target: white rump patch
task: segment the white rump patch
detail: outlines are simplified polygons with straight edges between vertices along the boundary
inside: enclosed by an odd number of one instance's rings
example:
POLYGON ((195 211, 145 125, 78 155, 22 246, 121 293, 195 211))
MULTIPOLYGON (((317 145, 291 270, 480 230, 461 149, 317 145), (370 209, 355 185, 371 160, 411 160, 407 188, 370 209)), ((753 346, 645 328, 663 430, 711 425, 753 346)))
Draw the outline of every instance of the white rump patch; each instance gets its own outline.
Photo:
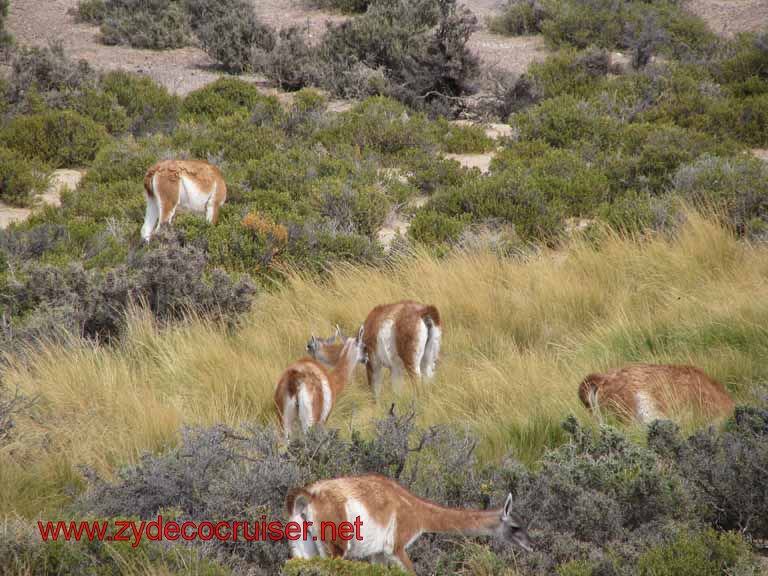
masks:
POLYGON ((636 411, 636 416, 643 424, 648 424, 655 420, 661 418, 654 399, 645 391, 635 391, 636 411))
POLYGON ((314 424, 313 411, 313 398, 310 392, 305 385, 301 384, 297 394, 299 413, 302 428, 305 432, 314 424))

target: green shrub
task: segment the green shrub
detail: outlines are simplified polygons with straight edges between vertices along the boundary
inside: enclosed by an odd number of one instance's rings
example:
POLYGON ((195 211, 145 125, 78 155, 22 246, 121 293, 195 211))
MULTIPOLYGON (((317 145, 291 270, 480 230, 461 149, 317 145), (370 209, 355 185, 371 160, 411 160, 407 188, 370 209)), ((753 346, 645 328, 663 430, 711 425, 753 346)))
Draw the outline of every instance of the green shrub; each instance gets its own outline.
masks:
POLYGON ((43 167, 31 162, 15 151, 0 147, 0 201, 17 206, 27 206, 31 204, 34 193, 44 192, 47 182, 47 176, 43 167))
POLYGON ((730 158, 722 158, 714 156, 703 156, 692 163, 680 167, 674 176, 673 183, 673 192, 696 206, 721 211, 735 227, 736 231, 743 234, 748 231, 750 223, 753 219, 768 221, 768 164, 752 157, 745 156, 730 158))
POLYGON ((77 5, 73 12, 75 17, 78 22, 86 22, 94 24, 101 24, 107 16, 107 8, 105 0, 79 0, 77 5))
POLYGON ((569 95, 582 98, 590 97, 602 88, 600 80, 609 72, 609 57, 607 51, 600 49, 590 49, 579 52, 572 49, 564 49, 547 57, 545 61, 540 63, 534 62, 529 67, 529 74, 536 86, 536 92, 546 99, 562 95, 569 95))
POLYGON ((718 533, 710 529, 701 533, 681 533, 671 542, 659 545, 644 553, 638 559, 636 572, 637 576, 720 576, 724 574, 757 574, 757 567, 750 558, 751 554, 749 545, 736 533, 718 533))
POLYGON ((190 30, 187 16, 179 2, 171 0, 153 0, 149 2, 141 0, 105 0, 106 12, 101 21, 102 42, 109 45, 127 44, 136 48, 159 49, 179 48, 188 44, 190 39, 190 30))
POLYGON ((12 42, 12 38, 10 34, 5 30, 5 21, 8 12, 9 0, 0 0, 0 48, 10 45, 12 42))
POLYGON ((122 139, 113 141, 99 150, 82 182, 87 183, 92 182, 105 183, 130 180, 138 184, 143 184, 143 179, 147 169, 161 158, 162 154, 167 151, 165 139, 156 137, 134 140, 131 136, 122 139))
POLYGON ((396 159, 408 172, 408 183, 423 193, 430 194, 441 188, 457 185, 463 180, 466 172, 457 162, 434 155, 423 149, 407 148, 397 154, 396 159))
POLYGON ((0 133, 0 140, 6 146, 29 158, 36 158, 49 163, 55 168, 82 166, 91 161, 99 149, 107 140, 107 134, 103 127, 73 111, 52 111, 41 114, 15 117, 0 133))
POLYGON ((193 158, 220 158, 231 163, 245 163, 250 160, 259 158, 280 146, 286 137, 278 129, 266 126, 259 126, 249 121, 249 117, 244 114, 235 114, 222 117, 211 123, 197 124, 186 122, 180 124, 172 135, 172 143, 175 148, 188 150, 193 158))
POLYGON ((545 3, 540 0, 507 0, 506 4, 502 9, 502 14, 490 18, 489 27, 493 33, 515 36, 536 34, 541 32, 542 22, 548 17, 545 3))
POLYGON ((403 570, 397 567, 371 564, 366 562, 349 561, 338 558, 320 558, 311 560, 295 559, 289 560, 285 565, 282 572, 283 576, 400 576, 407 574, 403 570))
POLYGON ((12 69, 4 95, 13 112, 26 113, 34 107, 31 101, 38 99, 40 104, 35 111, 40 112, 44 107, 58 108, 67 107, 70 99, 89 87, 95 87, 97 79, 96 73, 85 60, 74 62, 65 54, 61 43, 54 43, 45 48, 31 47, 21 47, 13 51, 11 63, 12 69))
POLYGON ((159 131, 170 132, 175 125, 179 109, 179 99, 169 94, 165 88, 153 82, 149 77, 136 75, 122 71, 108 72, 101 78, 100 86, 106 93, 114 95, 120 105, 125 109, 130 121, 130 131, 136 136, 159 131))
POLYGON ((611 181, 611 188, 615 194, 620 194, 623 190, 632 189, 647 191, 657 195, 663 193, 669 186, 677 168, 681 165, 692 161, 703 154, 732 155, 738 148, 731 143, 718 141, 705 134, 673 125, 658 123, 633 123, 622 128, 617 139, 617 144, 606 149, 600 156, 600 163, 611 181))
POLYGON ((615 141, 619 130, 619 122, 608 115, 595 104, 567 95, 548 99, 515 118, 522 140, 541 140, 555 147, 564 147, 579 141, 599 142, 603 146, 608 146, 615 141))
POLYGON ((443 243, 454 243, 458 240, 466 225, 467 218, 463 218, 460 216, 450 216, 434 210, 427 209, 418 211, 412 220, 408 231, 409 235, 414 239, 427 245, 433 245, 443 243))
POLYGON ((364 14, 339 24, 330 24, 318 47, 312 48, 303 31, 294 28, 282 34, 274 53, 264 59, 263 71, 282 86, 298 88, 312 82, 340 96, 355 97, 385 93, 414 107, 445 112, 451 109, 454 102, 451 98, 468 92, 479 71, 479 61, 466 46, 470 36, 477 26, 476 18, 454 0, 419 0, 415 2, 397 0, 390 2, 374 2, 364 14))
POLYGON ((130 120, 125 110, 119 103, 114 94, 93 88, 87 88, 71 99, 71 108, 82 115, 90 118, 97 123, 102 125, 112 134, 120 134, 126 132, 130 127, 130 120))
POLYGON ((275 43, 274 34, 270 28, 259 22, 250 3, 243 0, 228 0, 226 12, 215 17, 207 19, 203 25, 197 29, 197 35, 201 46, 206 53, 226 70, 235 74, 254 69, 253 55, 255 48, 267 51, 273 50, 275 43))
POLYGON ((768 80, 768 32, 761 35, 753 34, 740 34, 730 47, 730 52, 726 57, 714 62, 711 66, 717 78, 724 84, 739 85, 755 79, 759 81, 764 85, 768 80))
POLYGON ((249 112, 259 105, 268 111, 269 118, 276 119, 280 116, 281 110, 280 104, 274 96, 263 96, 254 85, 238 79, 225 77, 188 94, 184 100, 181 109, 182 119, 207 120, 214 120, 220 117, 237 113, 249 112))
POLYGON ((384 154, 395 154, 408 148, 425 147, 430 144, 429 124, 425 116, 408 110, 405 106, 392 99, 384 97, 372 97, 363 101, 350 110, 339 115, 329 127, 318 134, 318 138, 325 146, 332 147, 340 143, 348 143, 362 150, 371 150, 384 154))
POLYGON ((481 125, 469 124, 460 124, 450 123, 443 118, 439 118, 432 123, 431 127, 435 134, 434 138, 444 152, 449 153, 463 154, 482 153, 493 149, 494 145, 494 140, 487 136, 484 129, 481 125))
POLYGON ((767 93, 741 98, 729 98, 716 101, 707 109, 708 131, 715 134, 729 136, 738 140, 749 146, 756 147, 768 146, 768 91, 767 93))
MULTIPOLYGON (((181 546, 167 547, 147 541, 134 548, 131 542, 85 542, 65 542, 63 537, 56 541, 44 542, 34 535, 38 530, 36 522, 26 521, 22 527, 20 521, 8 521, 0 538, 0 574, 38 574, 42 576, 57 574, 89 574, 93 576, 112 576, 123 573, 142 573, 148 569, 169 575, 226 576, 232 572, 215 563, 201 558, 199 554, 181 546)), ((110 522, 109 534, 114 535, 118 528, 110 522)), ((85 518, 85 522, 105 522, 108 520, 85 518)))

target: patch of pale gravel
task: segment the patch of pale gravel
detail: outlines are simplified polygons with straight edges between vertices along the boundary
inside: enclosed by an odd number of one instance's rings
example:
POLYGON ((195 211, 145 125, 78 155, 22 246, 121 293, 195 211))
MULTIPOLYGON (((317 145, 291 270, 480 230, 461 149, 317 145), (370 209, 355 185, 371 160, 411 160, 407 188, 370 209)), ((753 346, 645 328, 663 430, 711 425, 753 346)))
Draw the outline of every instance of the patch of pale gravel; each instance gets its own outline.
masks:
POLYGON ((740 32, 758 32, 768 28, 768 0, 687 0, 686 5, 688 10, 702 18, 714 32, 724 37, 731 37, 740 32))

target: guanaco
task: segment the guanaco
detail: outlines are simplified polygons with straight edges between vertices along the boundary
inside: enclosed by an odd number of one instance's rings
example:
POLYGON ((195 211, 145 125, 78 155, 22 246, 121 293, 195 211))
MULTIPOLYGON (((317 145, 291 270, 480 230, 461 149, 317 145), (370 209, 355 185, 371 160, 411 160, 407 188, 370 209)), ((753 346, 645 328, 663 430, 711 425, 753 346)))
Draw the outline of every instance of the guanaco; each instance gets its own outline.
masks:
POLYGON ((149 241, 158 228, 165 223, 171 223, 178 207, 184 208, 197 213, 205 213, 207 222, 217 224, 219 210, 226 200, 227 190, 226 184, 221 173, 217 167, 205 161, 193 160, 166 160, 157 163, 147 170, 144 181, 145 195, 147 203, 144 222, 141 232, 143 240, 149 241))
POLYGON ((280 377, 275 392, 274 399, 279 421, 287 440, 289 438, 296 419, 300 420, 301 428, 306 432, 312 425, 325 423, 339 395, 351 379, 356 365, 366 361, 363 342, 364 328, 361 327, 356 338, 346 338, 341 346, 332 367, 325 365, 311 357, 302 358, 287 368, 280 377))
POLYGON ((393 387, 397 391, 401 390, 404 373, 411 377, 429 379, 433 377, 440 349, 442 330, 440 314, 435 306, 421 304, 411 300, 404 300, 399 302, 375 307, 368 315, 365 321, 365 345, 368 356, 366 367, 368 382, 376 398, 380 395, 384 367, 389 368, 393 387))
POLYGON ((374 563, 393 563, 412 573, 416 573, 406 550, 424 533, 456 533, 468 535, 494 535, 527 551, 531 551, 533 547, 523 523, 512 511, 512 494, 508 495, 504 505, 499 509, 484 510, 448 508, 414 495, 395 481, 380 475, 366 475, 318 481, 305 487, 292 489, 286 496, 286 509, 291 522, 297 522, 302 528, 307 521, 306 539, 291 541, 292 556, 300 558, 323 557, 340 557, 348 559, 367 559, 374 563), (347 541, 327 526, 339 527, 344 521, 354 525, 358 518, 359 533, 347 541))
POLYGON ((600 408, 610 409, 623 421, 635 420, 646 424, 658 419, 669 418, 676 409, 688 409, 710 417, 724 416, 733 413, 734 403, 723 386, 698 368, 688 365, 634 364, 607 372, 589 374, 580 384, 578 393, 583 404, 589 409, 594 411, 600 408))

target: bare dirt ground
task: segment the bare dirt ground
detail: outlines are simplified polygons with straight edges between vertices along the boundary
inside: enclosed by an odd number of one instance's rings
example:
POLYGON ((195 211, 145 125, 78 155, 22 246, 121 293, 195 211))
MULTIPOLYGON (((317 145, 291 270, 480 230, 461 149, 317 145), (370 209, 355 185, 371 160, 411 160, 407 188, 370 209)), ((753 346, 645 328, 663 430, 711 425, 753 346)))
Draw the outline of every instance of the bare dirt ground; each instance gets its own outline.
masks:
POLYGON ((768 0, 688 0, 687 7, 690 11, 699 16, 707 23, 714 32, 725 37, 730 37, 740 32, 753 32, 764 30, 768 24, 768 0))
MULTIPOLYGON (((107 46, 100 43, 98 27, 77 23, 68 12, 77 6, 78 0, 15 0, 11 3, 7 27, 21 45, 44 46, 53 41, 60 41, 68 54, 75 59, 84 59, 99 70, 123 70, 146 74, 173 92, 182 95, 210 83, 220 76, 212 61, 201 50, 191 47, 166 51, 153 51, 120 46, 107 46)), ((497 0, 468 0, 465 4, 477 14, 483 28, 471 38, 470 45, 485 64, 521 73, 532 60, 544 56, 541 38, 507 38, 490 34, 485 26, 485 20, 496 8, 497 0)), ((320 38, 328 22, 339 22, 347 17, 307 8, 304 0, 252 0, 260 20, 277 28, 292 26, 306 26, 311 38, 320 38)), ((268 85, 263 77, 245 75, 245 79, 263 86, 268 85)))
MULTIPOLYGON (((53 171, 47 190, 37 196, 36 201, 38 206, 45 205, 59 206, 62 191, 66 188, 74 190, 77 186, 84 175, 83 171, 68 169, 62 169, 53 171)), ((10 206, 0 202, 0 229, 5 229, 12 223, 26 220, 31 214, 34 208, 18 208, 10 206)))

